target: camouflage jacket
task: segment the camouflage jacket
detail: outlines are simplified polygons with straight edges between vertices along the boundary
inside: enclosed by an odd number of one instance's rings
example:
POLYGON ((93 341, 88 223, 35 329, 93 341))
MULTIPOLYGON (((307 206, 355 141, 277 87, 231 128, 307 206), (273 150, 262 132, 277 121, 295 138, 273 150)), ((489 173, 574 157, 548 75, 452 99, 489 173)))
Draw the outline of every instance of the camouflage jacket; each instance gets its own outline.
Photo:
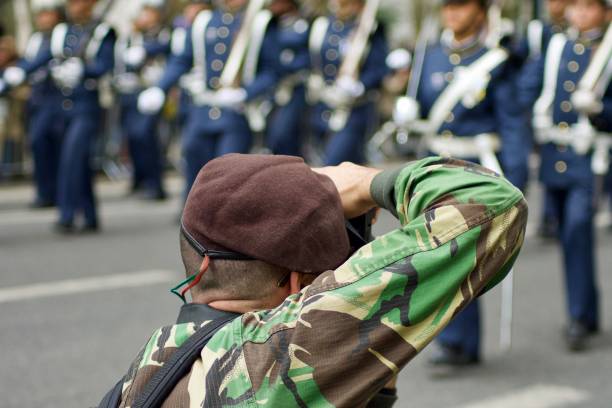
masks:
MULTIPOLYGON (((457 313, 476 297, 503 279, 513 265, 523 241, 528 209, 521 192, 503 178, 477 165, 450 159, 428 158, 413 163, 398 171, 381 173, 372 184, 372 193, 377 202, 399 217, 402 226, 362 248, 338 269, 324 273, 299 293, 288 298, 276 309, 247 313, 237 318, 216 333, 204 349, 188 375, 175 387, 163 407, 361 407, 441 331, 457 313)), ((196 323, 187 323, 161 328, 154 333, 131 367, 124 382, 121 407, 129 407, 153 374, 196 329, 196 323)))

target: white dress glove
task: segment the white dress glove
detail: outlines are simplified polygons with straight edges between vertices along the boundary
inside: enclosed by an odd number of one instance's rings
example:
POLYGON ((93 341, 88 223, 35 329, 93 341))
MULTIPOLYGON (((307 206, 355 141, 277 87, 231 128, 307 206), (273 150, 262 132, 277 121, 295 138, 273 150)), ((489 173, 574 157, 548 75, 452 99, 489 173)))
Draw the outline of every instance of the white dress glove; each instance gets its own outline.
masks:
POLYGON ((123 60, 125 64, 133 67, 137 67, 141 65, 145 61, 146 57, 146 50, 141 46, 135 46, 126 49, 123 55, 123 60))
POLYGON ((574 109, 582 113, 589 115, 596 114, 600 113, 603 109, 603 104, 592 91, 578 90, 572 94, 571 99, 574 109))
POLYGON ((69 88, 75 88, 82 80, 84 72, 84 63, 78 58, 72 57, 56 67, 52 68, 51 73, 54 80, 61 86, 65 86, 69 88))
POLYGON ((214 102, 215 105, 222 108, 229 108, 236 109, 240 107, 245 101, 247 96, 246 90, 242 88, 224 88, 219 90, 215 93, 214 102))
POLYGON ((145 90, 139 95, 138 100, 138 109, 141 113, 146 114, 155 114, 159 112, 162 108, 165 102, 166 97, 164 92, 161 88, 157 87, 152 87, 145 90))
POLYGON ((420 106, 418 102, 414 99, 409 97, 404 96, 398 98, 395 104, 393 115, 393 120, 398 126, 403 127, 407 127, 414 122, 420 118, 420 106))
POLYGON ((6 68, 4 72, 3 78, 6 83, 7 84, 12 87, 16 87, 22 84, 25 80, 27 76, 25 70, 19 67, 14 66, 6 68))

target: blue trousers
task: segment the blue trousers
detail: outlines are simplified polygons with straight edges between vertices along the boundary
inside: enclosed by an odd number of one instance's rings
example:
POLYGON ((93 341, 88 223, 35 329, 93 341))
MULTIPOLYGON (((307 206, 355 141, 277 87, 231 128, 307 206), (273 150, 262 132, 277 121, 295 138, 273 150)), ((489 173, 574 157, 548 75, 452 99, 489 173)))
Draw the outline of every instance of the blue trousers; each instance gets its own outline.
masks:
POLYGON ((129 99, 122 105, 121 124, 122 128, 127 140, 134 171, 133 176, 133 186, 141 186, 150 191, 159 192, 163 191, 162 182, 163 158, 160 150, 157 126, 159 119, 159 115, 144 115, 138 111, 136 100, 129 99))
MULTIPOLYGON (((345 161, 357 163, 361 163, 365 162, 364 151, 365 138, 374 117, 374 110, 372 104, 367 104, 352 109, 346 124, 344 128, 337 132, 330 134, 327 140, 324 153, 324 165, 330 166, 339 164, 345 161)), ((319 116, 324 114, 321 108, 320 108, 315 110, 315 128, 318 132, 328 133, 326 127, 322 126, 319 116)), ((320 135, 321 138, 326 135, 320 135)))
POLYGON ((460 349, 465 353, 471 357, 479 358, 480 354, 480 346, 481 334, 480 319, 479 304, 478 300, 473 300, 464 310, 460 312, 438 336, 437 341, 445 346, 461 348, 460 349))
POLYGON ((229 111, 223 111, 223 127, 213 126, 208 118, 202 118, 202 109, 195 109, 191 111, 183 134, 182 147, 185 169, 185 199, 200 170, 208 161, 229 153, 249 153, 253 139, 251 131, 245 117, 237 112, 229 111))
POLYGON ((286 105, 277 107, 272 113, 268 122, 267 133, 267 145, 273 154, 301 156, 301 146, 304 132, 303 131, 305 123, 304 116, 307 106, 305 98, 305 91, 304 87, 297 87, 294 91, 292 98, 286 105))
POLYGON ((60 213, 60 223, 72 224, 76 215, 82 213, 86 225, 95 225, 98 221, 92 183, 93 173, 91 166, 91 161, 95 138, 99 129, 99 113, 83 113, 64 116, 65 132, 61 150, 58 180, 58 205, 60 213))
POLYGON ((57 184, 60 154, 62 137, 62 124, 58 117, 61 113, 58 112, 56 107, 51 108, 45 106, 33 108, 29 113, 30 115, 29 124, 29 135, 34 166, 34 178, 36 190, 36 201, 51 203, 55 203, 57 199, 57 184))
POLYGON ((595 273, 595 245, 594 216, 595 208, 593 186, 585 185, 574 185, 564 188, 547 188, 549 194, 553 201, 559 223, 559 237, 562 247, 567 299, 567 311, 570 318, 581 322, 591 328, 595 328, 599 326, 598 295, 595 273))

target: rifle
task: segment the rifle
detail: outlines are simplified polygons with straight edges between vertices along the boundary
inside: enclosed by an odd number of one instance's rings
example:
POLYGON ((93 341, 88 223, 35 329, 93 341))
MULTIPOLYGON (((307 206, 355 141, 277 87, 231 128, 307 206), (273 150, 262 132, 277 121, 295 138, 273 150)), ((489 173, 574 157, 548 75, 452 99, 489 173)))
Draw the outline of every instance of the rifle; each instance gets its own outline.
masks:
MULTIPOLYGON (((357 29, 350 43, 349 52, 344 59, 339 69, 338 78, 347 77, 357 80, 359 75, 359 69, 367 48, 369 38, 376 26, 376 16, 380 4, 380 0, 367 0, 360 17, 357 29)), ((336 108, 332 114, 329 121, 330 127, 333 131, 340 131, 346 126, 350 113, 350 106, 342 106, 336 108)))

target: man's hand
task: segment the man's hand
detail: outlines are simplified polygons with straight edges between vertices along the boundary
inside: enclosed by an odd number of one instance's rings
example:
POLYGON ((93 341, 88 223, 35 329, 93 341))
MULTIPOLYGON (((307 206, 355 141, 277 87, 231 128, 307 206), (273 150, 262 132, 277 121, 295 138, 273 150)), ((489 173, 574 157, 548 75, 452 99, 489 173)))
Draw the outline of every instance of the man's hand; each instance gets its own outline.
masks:
POLYGON ((321 168, 313 168, 314 171, 320 174, 328 176, 334 183, 340 195, 345 216, 348 219, 354 218, 365 213, 377 205, 371 196, 370 191, 370 186, 374 177, 382 171, 382 170, 360 166, 349 162, 345 162, 337 166, 333 166, 321 168))

